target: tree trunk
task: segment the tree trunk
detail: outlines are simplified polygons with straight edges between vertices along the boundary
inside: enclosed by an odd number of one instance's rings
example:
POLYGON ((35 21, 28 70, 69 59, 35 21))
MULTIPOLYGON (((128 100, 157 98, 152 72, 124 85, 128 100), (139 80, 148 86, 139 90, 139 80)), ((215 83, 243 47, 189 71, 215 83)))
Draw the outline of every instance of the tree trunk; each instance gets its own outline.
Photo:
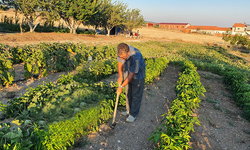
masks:
POLYGON ((117 27, 115 27, 115 38, 117 35, 117 27))
POLYGON ((97 26, 95 26, 95 35, 99 34, 97 32, 97 26))
POLYGON ((73 34, 76 34, 76 28, 73 29, 73 34))
POLYGON ((28 20, 28 24, 30 28, 30 32, 32 33, 33 32, 32 28, 33 30, 33 24, 29 21, 28 20))
POLYGON ((19 26, 20 24, 20 28, 21 34, 23 34, 22 31, 22 24, 20 22, 19 26))
POLYGON ((32 33, 35 29, 39 23, 39 21, 33 28, 33 23, 29 21, 28 24, 30 28, 30 32, 32 33))
POLYGON ((107 28, 107 32, 109 32, 105 35, 109 37, 110 33, 110 30, 112 29, 107 28))

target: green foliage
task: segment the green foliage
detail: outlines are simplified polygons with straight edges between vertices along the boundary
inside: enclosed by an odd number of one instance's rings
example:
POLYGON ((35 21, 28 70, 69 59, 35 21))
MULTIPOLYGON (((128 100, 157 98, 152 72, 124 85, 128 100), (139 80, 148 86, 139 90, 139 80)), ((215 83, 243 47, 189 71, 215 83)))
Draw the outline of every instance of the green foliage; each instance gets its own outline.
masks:
POLYGON ((145 70, 145 84, 148 84, 153 82, 155 78, 161 75, 161 73, 163 73, 168 64, 168 60, 166 58, 162 57, 154 59, 146 59, 145 62, 146 67, 145 70))
POLYGON ((233 36, 231 34, 227 35, 223 34, 223 41, 224 39, 227 43, 229 40, 231 45, 236 45, 244 47, 250 48, 250 41, 248 37, 246 36, 239 35, 237 34, 233 36))
POLYGON ((9 52, 5 49, 8 48, 3 46, 4 45, 0 45, 0 85, 6 85, 11 84, 14 79, 15 71, 14 73, 14 68, 12 66, 12 61, 11 61, 9 52))
POLYGON ((1 5, 1 2, 0 4, 0 10, 1 10, 5 11, 9 9, 7 6, 1 5))
POLYGON ((102 79, 106 78, 112 74, 117 72, 117 61, 114 59, 106 59, 108 60, 93 61, 87 65, 82 68, 84 69, 79 69, 78 77, 79 76, 83 77, 91 81, 92 81, 96 82, 101 80, 102 79))
POLYGON ((76 34, 76 30, 81 23, 88 21, 88 19, 98 12, 96 8, 99 7, 99 6, 96 0, 91 0, 93 1, 87 0, 62 0, 58 6, 60 11, 58 12, 60 16, 65 22, 70 30, 70 33, 76 34))
MULTIPOLYGON (((83 44, 73 44, 69 43, 63 44, 56 43, 52 44, 43 44, 20 47, 15 47, 1 46, 0 53, 8 53, 10 60, 14 63, 27 62, 27 70, 35 70, 36 60, 25 60, 29 55, 35 57, 32 59, 38 59, 41 53, 47 60, 45 68, 52 72, 57 70, 55 66, 55 60, 57 60, 55 53, 59 54, 70 59, 73 63, 68 62, 71 66, 76 66, 80 65, 80 71, 79 75, 63 75, 57 82, 57 84, 47 83, 34 88, 29 89, 24 96, 9 101, 9 106, 3 105, 1 107, 2 111, 9 117, 16 117, 30 127, 35 123, 44 126, 37 129, 31 128, 32 138, 36 141, 31 141, 33 145, 30 149, 61 149, 71 147, 78 137, 87 133, 91 130, 96 130, 99 124, 106 121, 111 115, 116 94, 115 93, 117 85, 113 84, 108 85, 103 83, 92 83, 108 77, 111 74, 115 72, 116 55, 116 46, 103 46, 87 47, 83 44), (77 114, 82 114, 87 110, 86 117, 90 122, 82 117, 77 121, 77 114), (92 56, 92 62, 88 61, 88 56, 92 56), (73 124, 78 121, 79 128, 73 124), (59 147, 54 146, 57 141, 59 147), (38 51, 33 54, 34 48, 38 51), (47 125, 54 128, 46 128, 47 125), (98 117, 92 115, 95 113, 98 117), (67 52, 70 56, 65 55, 67 52)), ((139 49, 145 57, 146 69, 146 75, 145 82, 151 83, 155 77, 159 76, 164 70, 168 63, 180 66, 182 72, 176 87, 177 98, 171 105, 172 110, 163 123, 162 127, 157 129, 150 139, 154 139, 155 143, 159 142, 160 148, 174 148, 176 144, 183 148, 188 147, 187 142, 190 138, 188 133, 193 130, 193 124, 199 124, 197 119, 192 117, 192 112, 188 109, 193 109, 197 107, 200 100, 197 95, 202 95, 204 90, 196 71, 196 67, 202 70, 206 70, 223 76, 224 81, 230 88, 233 92, 233 95, 237 101, 237 105, 243 107, 244 117, 249 118, 250 103, 249 102, 250 97, 249 84, 249 67, 244 60, 229 54, 226 49, 219 47, 215 47, 193 44, 170 42, 166 43, 162 42, 151 42, 142 43, 131 43, 130 45, 134 46, 139 49), (184 61, 189 60, 194 64, 184 61), (153 59, 148 59, 151 57, 157 57, 153 59)), ((8 139, 6 143, 0 143, 7 149, 13 149, 15 146, 24 148, 22 145, 23 138, 18 139, 22 142, 12 143, 8 139)), ((125 96, 123 92, 120 98, 119 105, 125 105, 125 96)))
MULTIPOLYGON (((96 130, 100 124, 105 122, 112 117, 115 95, 116 86, 113 84, 108 85, 103 83, 93 84, 82 84, 68 81, 71 83, 57 87, 51 83, 47 83, 43 85, 40 85, 36 88, 30 88, 23 97, 14 99, 8 103, 11 104, 4 109, 6 117, 16 117, 20 120, 24 120, 25 125, 28 126, 34 123, 39 124, 45 127, 49 125, 45 130, 36 130, 37 133, 34 138, 38 141, 30 141, 32 150, 36 146, 40 145, 40 149, 64 149, 71 146, 79 138, 77 137, 87 134, 91 130, 96 130)), ((23 137, 17 137, 18 140, 22 140, 23 137)), ((22 144, 21 147, 29 148, 22 144)), ((14 146, 11 142, 10 146, 14 146)))
POLYGON ((197 118, 192 116, 193 114, 192 110, 199 107, 200 100, 199 96, 202 95, 204 96, 203 92, 206 92, 205 88, 201 84, 199 75, 196 71, 196 67, 189 61, 185 61, 183 66, 181 70, 180 76, 176 86, 177 99, 174 100, 171 104, 171 109, 172 110, 162 116, 166 115, 165 121, 162 121, 161 128, 157 127, 157 131, 152 132, 152 133, 148 140, 153 140, 153 143, 159 143, 155 149, 186 149, 191 148, 188 143, 190 138, 189 132, 193 131, 194 132, 193 128, 194 124, 201 125, 197 118))
POLYGON ((9 129, 14 126, 9 123, 0 123, 1 130, 0 139, 1 137, 0 145, 0 149, 7 150, 19 150, 36 149, 44 149, 40 142, 38 141, 41 141, 44 135, 44 131, 39 128, 42 128, 36 125, 35 125, 30 128, 20 126, 19 122, 18 124, 19 128, 14 128, 13 130, 9 129))
POLYGON ((140 10, 138 9, 127 9, 127 12, 125 14, 125 20, 126 20, 124 24, 126 29, 130 30, 129 31, 134 29, 136 28, 140 28, 145 22, 142 15, 140 14, 140 10))
MULTIPOLYGON (((106 59, 105 64, 111 67, 112 66, 111 70, 111 74, 116 71, 115 63, 116 57, 116 51, 114 46, 88 46, 87 48, 85 44, 61 43, 57 43, 49 44, 45 43, 41 43, 36 45, 18 46, 11 47, 2 45, 0 46, 1 53, 0 62, 2 63, 0 71, 4 72, 0 76, 2 77, 2 85, 11 84, 14 78, 14 71, 12 67, 12 63, 19 63, 24 62, 25 78, 29 78, 35 75, 43 76, 47 76, 52 72, 66 71, 70 71, 74 69, 80 65, 86 65, 88 62, 88 57, 91 56, 93 61, 94 62, 98 63, 98 60, 106 59)), ((93 70, 90 72, 94 73, 93 68, 94 63, 89 69, 85 68, 85 70, 93 70)), ((99 67, 101 67, 105 70, 104 65, 99 63, 99 67)), ((103 72, 102 73, 105 77, 109 74, 103 72)), ((101 76, 99 72, 95 73, 101 76)))
POLYGON ((108 33, 107 35, 109 36, 110 31, 113 27, 122 25, 122 24, 126 22, 125 17, 125 12, 127 8, 127 4, 123 4, 125 3, 119 1, 115 1, 113 4, 111 1, 112 0, 104 0, 104 3, 105 7, 103 17, 104 17, 104 21, 103 26, 107 29, 108 33))
POLYGON ((55 0, 51 0, 47 1, 46 0, 42 1, 32 0, 14 0, 12 4, 17 11, 19 11, 19 13, 23 14, 26 19, 30 29, 30 32, 33 32, 39 23, 43 21, 43 20, 52 21, 59 19, 58 11, 56 8, 57 4, 58 6, 59 1, 55 0))
POLYGON ((247 74, 243 74, 237 70, 235 69, 227 69, 224 74, 223 76, 223 80, 229 87, 233 93, 234 98, 236 99, 237 103, 238 106, 243 107, 243 115, 246 119, 250 120, 250 106, 249 108, 250 100, 250 84, 247 83, 248 80, 249 82, 249 77, 248 79, 247 74))

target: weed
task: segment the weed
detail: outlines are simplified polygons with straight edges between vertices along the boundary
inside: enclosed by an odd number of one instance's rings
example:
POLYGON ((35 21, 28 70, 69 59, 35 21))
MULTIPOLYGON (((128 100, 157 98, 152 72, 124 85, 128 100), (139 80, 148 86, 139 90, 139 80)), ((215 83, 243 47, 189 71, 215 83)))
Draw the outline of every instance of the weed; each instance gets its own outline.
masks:
POLYGON ((232 122, 228 122, 229 126, 235 127, 233 126, 235 126, 232 122))
POLYGON ((222 95, 226 97, 233 98, 233 96, 229 95, 222 91, 221 94, 222 95))
POLYGON ((227 108, 224 112, 226 113, 224 114, 229 114, 233 113, 229 110, 227 108))
POLYGON ((212 86, 209 84, 207 85, 205 85, 205 89, 208 91, 211 91, 212 90, 212 86))
POLYGON ((210 100, 212 99, 209 95, 207 99, 204 100, 210 103, 212 103, 219 104, 219 100, 213 99, 214 100, 210 100))
POLYGON ((218 110, 222 112, 223 112, 223 109, 219 106, 214 106, 214 109, 218 110))
POLYGON ((250 130, 242 130, 243 132, 250 135, 250 130))

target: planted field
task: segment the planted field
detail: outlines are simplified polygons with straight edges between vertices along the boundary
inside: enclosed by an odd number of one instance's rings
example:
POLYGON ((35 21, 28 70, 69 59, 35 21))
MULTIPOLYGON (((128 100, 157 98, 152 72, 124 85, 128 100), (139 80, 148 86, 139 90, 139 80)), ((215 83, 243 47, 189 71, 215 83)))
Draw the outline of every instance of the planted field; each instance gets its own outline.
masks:
MULTIPOLYGON (((102 123, 107 123, 112 116, 116 85, 110 81, 116 82, 116 45, 98 46, 94 47, 78 44, 61 44, 57 43, 51 44, 44 44, 30 46, 10 47, 2 46, 3 55, 9 62, 3 64, 5 72, 9 72, 8 78, 1 78, 3 86, 10 85, 2 90, 2 94, 5 99, 9 89, 15 90, 14 98, 9 101, 7 106, 2 105, 1 109, 4 114, 5 122, 10 118, 17 118, 14 122, 20 126, 19 130, 10 130, 8 125, 2 124, 3 139, 5 139, 2 144, 5 149, 14 147, 36 149, 60 149, 78 147, 89 149, 165 149, 192 147, 196 149, 211 149, 216 148, 223 149, 231 147, 246 149, 250 147, 248 130, 250 130, 248 121, 250 108, 249 104, 249 65, 247 61, 240 57, 230 54, 228 50, 221 47, 217 47, 194 44, 173 42, 152 42, 129 43, 141 51, 147 64, 146 75, 146 84, 140 114, 135 122, 131 124, 125 123, 125 117, 118 115, 116 129, 111 131, 104 131, 102 123), (48 80, 44 84, 31 88, 23 95, 19 95, 18 88, 31 81, 36 82, 44 78, 51 78, 55 72, 68 71, 76 70, 74 74, 65 74, 53 83, 48 80), (12 83, 15 76, 12 68, 5 65, 24 62, 23 68, 24 72, 23 77, 27 79, 16 83, 14 88, 12 83), (228 130, 233 130, 238 133, 237 138, 228 130), (89 134, 89 140, 85 146, 86 141, 85 136, 89 134), (89 62, 88 57, 92 56, 93 61, 89 62), (37 74, 39 79, 31 79, 37 74), (201 97, 202 93, 207 97, 201 97), (224 134, 223 138, 218 138, 224 134), (41 58, 37 56, 46 56, 41 58)), ((120 110, 124 109, 124 95, 120 95, 120 110)))

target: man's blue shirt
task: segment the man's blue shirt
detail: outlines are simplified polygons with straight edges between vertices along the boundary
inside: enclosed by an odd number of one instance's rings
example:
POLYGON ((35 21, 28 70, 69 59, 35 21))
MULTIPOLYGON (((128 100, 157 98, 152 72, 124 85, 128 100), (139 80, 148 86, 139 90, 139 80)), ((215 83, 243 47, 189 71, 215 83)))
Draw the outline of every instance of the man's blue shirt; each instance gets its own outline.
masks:
POLYGON ((125 75, 123 76, 128 76, 130 72, 135 74, 133 78, 134 79, 143 79, 145 76, 145 65, 143 57, 140 51, 132 46, 129 45, 130 54, 127 60, 125 61, 120 59, 120 58, 117 52, 117 61, 119 62, 123 62, 124 72, 125 75))

